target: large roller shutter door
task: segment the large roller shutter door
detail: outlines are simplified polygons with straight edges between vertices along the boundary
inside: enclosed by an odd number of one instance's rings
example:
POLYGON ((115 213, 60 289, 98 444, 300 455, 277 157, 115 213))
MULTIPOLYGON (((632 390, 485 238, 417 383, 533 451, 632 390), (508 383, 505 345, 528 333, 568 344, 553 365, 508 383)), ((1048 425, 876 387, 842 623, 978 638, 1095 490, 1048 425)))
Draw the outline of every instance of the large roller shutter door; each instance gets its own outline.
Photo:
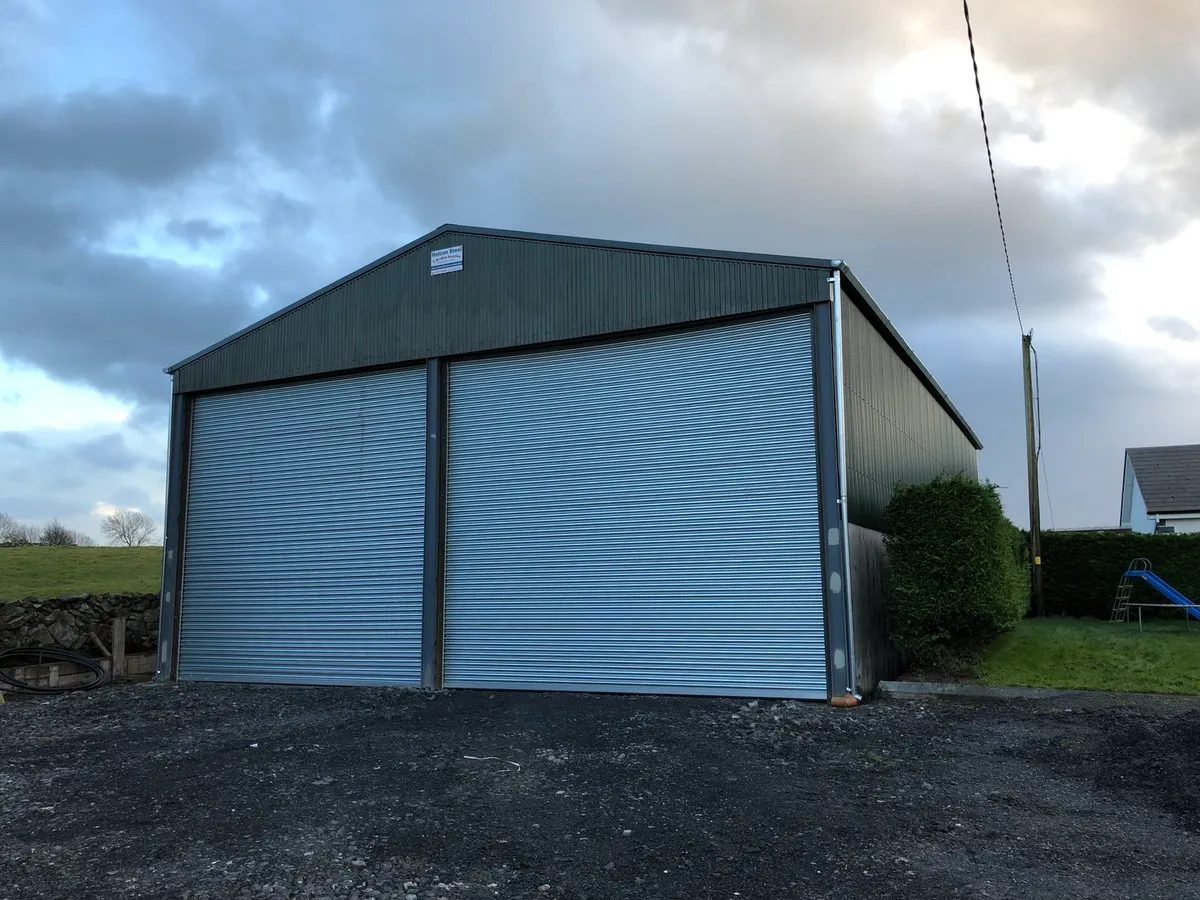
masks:
POLYGON ((179 673, 181 679, 323 684, 420 684, 425 438, 425 370, 407 370, 310 382, 197 398, 193 408, 186 514, 179 673))
POLYGON ((446 686, 827 697, 809 316, 799 315, 609 344, 453 364, 450 377, 444 668, 446 686))

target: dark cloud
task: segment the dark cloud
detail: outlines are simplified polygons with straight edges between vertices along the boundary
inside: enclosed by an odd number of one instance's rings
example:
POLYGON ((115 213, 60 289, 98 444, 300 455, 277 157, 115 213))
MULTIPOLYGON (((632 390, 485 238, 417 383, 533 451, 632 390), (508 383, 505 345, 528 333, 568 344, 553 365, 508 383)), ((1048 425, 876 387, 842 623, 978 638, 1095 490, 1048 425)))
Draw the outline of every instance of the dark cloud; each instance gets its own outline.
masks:
MULTIPOLYGON (((0 356, 29 363, 67 382, 85 382, 124 399, 156 405, 165 402, 169 385, 161 369, 242 326, 264 312, 254 308, 253 285, 266 285, 289 302, 337 276, 327 259, 305 255, 293 242, 312 223, 313 210, 276 192, 249 187, 240 200, 260 214, 261 222, 246 236, 249 243, 218 269, 180 265, 173 261, 142 258, 104 248, 105 228, 122 217, 153 213, 155 199, 119 189, 89 190, 86 183, 0 174, 0 348, 0 356)), ((208 223, 194 219, 183 231, 193 237, 213 233, 208 223)), ((180 238, 179 228, 167 233, 180 238)))
POLYGON ((86 91, 55 100, 43 97, 0 107, 0 168, 57 173, 99 172, 133 182, 164 183, 203 168, 231 150, 218 109, 212 104, 199 104, 180 97, 126 89, 112 93, 86 91))
POLYGON ((1198 329, 1188 321, 1178 316, 1153 316, 1146 321, 1154 329, 1159 332, 1181 341, 1190 342, 1200 340, 1200 329, 1198 329))
POLYGON ((183 221, 175 220, 168 224, 166 230, 172 236, 193 246, 197 246, 223 238, 229 233, 229 229, 206 219, 188 219, 183 221))
POLYGON ((81 250, 58 270, 27 260, 7 273, 7 285, 21 293, 5 311, 5 329, 0 335, 0 354, 26 361, 65 381, 86 382, 118 396, 144 402, 165 402, 167 383, 161 371, 166 362, 187 356, 196 346, 243 325, 250 312, 248 300, 218 275, 204 270, 184 268, 174 264, 81 250))
POLYGON ((84 460, 96 468, 108 471, 123 471, 135 468, 142 463, 142 458, 128 447, 123 436, 119 433, 109 433, 75 445, 71 449, 70 453, 78 459, 84 460))

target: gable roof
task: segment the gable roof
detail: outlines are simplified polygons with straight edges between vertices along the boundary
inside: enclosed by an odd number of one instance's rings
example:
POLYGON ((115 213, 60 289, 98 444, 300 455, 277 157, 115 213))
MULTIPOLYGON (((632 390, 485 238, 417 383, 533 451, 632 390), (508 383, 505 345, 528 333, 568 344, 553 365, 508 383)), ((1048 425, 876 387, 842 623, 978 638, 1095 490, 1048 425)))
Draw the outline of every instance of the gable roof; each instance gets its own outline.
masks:
POLYGON ((1200 512, 1200 444, 1135 448, 1128 448, 1126 452, 1149 514, 1164 514, 1200 512))
POLYGON ((228 336, 163 369, 164 374, 172 374, 303 308, 336 293, 338 289, 385 268, 428 244, 448 236, 467 236, 587 248, 626 251, 634 253, 735 262, 756 263, 826 270, 842 263, 830 259, 735 251, 728 251, 576 237, 561 235, 488 228, 447 223, 290 304, 273 312, 228 336))
POLYGON ((634 243, 446 224, 167 368, 176 393, 207 391, 418 361, 575 340, 827 302, 829 270, 841 270, 847 300, 856 306, 905 362, 977 450, 983 445, 956 407, 855 276, 841 260, 634 243), (473 262, 453 278, 431 278, 426 250, 450 243, 461 245, 473 262))

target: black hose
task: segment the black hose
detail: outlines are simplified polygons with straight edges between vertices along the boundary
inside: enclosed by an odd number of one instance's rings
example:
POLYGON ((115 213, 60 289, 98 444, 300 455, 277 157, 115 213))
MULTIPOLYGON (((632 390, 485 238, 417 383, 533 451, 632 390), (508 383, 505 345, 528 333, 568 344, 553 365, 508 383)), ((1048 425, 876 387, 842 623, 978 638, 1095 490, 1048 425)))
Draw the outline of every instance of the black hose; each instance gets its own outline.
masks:
POLYGON ((89 690, 106 684, 109 680, 109 676, 99 661, 75 652, 58 648, 25 647, 0 652, 0 685, 7 685, 16 691, 38 694, 56 694, 79 690, 89 690), (79 685, 68 687, 44 687, 30 684, 5 673, 4 669, 40 665, 45 663, 70 663, 88 670, 93 676, 92 680, 79 685))

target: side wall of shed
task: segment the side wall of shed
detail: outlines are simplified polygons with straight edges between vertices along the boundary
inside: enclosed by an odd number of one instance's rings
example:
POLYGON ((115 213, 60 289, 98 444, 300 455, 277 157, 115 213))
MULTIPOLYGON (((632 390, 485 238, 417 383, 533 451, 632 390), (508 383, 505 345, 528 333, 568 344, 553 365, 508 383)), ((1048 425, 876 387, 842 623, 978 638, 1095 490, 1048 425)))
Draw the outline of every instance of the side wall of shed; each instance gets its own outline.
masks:
POLYGON ((854 630, 854 658, 858 691, 864 696, 873 696, 880 681, 895 678, 903 671, 905 664, 904 656, 892 641, 887 611, 889 600, 889 565, 883 533, 852 524, 849 529, 850 575, 854 630))
POLYGON ((929 389, 856 304, 847 291, 842 313, 848 501, 850 522, 868 529, 882 530, 884 512, 896 485, 925 482, 941 475, 963 474, 971 478, 978 478, 977 451, 973 443, 929 389))

